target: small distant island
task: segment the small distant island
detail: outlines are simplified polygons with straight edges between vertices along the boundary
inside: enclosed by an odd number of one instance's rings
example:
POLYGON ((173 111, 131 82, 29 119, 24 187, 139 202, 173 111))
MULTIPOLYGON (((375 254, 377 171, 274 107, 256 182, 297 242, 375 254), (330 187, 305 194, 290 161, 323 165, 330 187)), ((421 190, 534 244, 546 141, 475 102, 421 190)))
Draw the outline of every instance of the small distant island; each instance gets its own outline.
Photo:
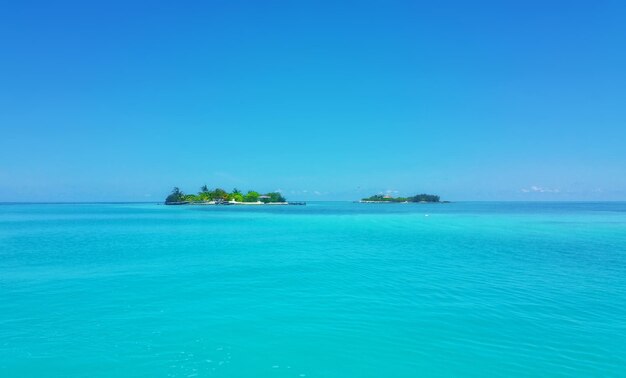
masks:
POLYGON ((262 194, 256 191, 248 191, 246 194, 235 188, 230 193, 220 188, 210 190, 207 185, 203 185, 197 194, 186 194, 177 187, 174 187, 172 191, 167 197, 165 201, 165 205, 185 205, 189 204, 194 205, 304 205, 304 202, 287 202, 284 196, 278 192, 273 192, 262 194))
POLYGON ((440 201, 440 197, 438 195, 428 194, 419 194, 414 196, 408 197, 394 197, 387 195, 377 194, 360 200, 359 203, 447 203, 450 201, 440 201))

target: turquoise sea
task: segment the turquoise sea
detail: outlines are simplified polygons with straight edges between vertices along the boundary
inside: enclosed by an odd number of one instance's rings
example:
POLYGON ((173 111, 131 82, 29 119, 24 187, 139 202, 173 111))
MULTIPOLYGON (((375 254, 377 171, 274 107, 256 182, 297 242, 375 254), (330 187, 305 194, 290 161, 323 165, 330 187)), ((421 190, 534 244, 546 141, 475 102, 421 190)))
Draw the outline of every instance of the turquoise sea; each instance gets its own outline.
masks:
POLYGON ((531 203, 369 204, 321 202, 300 206, 270 207, 182 207, 147 204, 0 204, 0 377, 352 377, 485 376, 626 376, 626 203, 531 203))

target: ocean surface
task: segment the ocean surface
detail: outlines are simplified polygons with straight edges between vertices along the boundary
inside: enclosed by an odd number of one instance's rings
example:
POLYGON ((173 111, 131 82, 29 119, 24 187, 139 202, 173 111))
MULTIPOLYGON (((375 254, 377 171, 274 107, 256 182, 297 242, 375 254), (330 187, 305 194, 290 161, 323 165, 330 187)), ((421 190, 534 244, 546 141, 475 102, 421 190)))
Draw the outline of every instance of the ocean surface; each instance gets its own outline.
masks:
POLYGON ((526 203, 370 204, 333 202, 283 207, 188 207, 147 204, 0 204, 0 377, 342 377, 626 376, 626 203, 526 203))

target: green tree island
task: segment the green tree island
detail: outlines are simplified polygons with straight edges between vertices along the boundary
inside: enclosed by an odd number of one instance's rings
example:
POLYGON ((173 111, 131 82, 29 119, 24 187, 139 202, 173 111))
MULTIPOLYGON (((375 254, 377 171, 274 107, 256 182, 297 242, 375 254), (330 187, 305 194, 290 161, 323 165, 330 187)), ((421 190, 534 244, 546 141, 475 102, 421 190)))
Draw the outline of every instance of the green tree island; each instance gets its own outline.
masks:
POLYGON ((439 195, 427 194, 419 194, 409 197, 394 197, 387 195, 377 194, 367 198, 363 198, 360 202, 365 203, 426 203, 441 203, 439 195))
MULTIPOLYGON (((249 191, 245 194, 235 187, 230 193, 220 188, 210 189, 207 185, 203 185, 197 194, 186 194, 177 187, 174 187, 171 193, 166 197, 165 204, 172 205, 195 204, 288 204, 285 198, 280 192, 273 192, 262 194, 256 191, 249 191)), ((291 203, 294 204, 304 204, 302 203, 291 203)))

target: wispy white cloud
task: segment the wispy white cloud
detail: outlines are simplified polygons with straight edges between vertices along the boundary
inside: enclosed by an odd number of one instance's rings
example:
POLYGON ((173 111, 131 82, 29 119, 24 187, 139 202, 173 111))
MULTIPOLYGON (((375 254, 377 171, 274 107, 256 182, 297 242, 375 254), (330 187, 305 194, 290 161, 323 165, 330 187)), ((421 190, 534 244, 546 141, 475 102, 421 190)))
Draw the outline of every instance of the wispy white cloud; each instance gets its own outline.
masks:
POLYGON ((522 187, 521 192, 526 193, 561 193, 560 189, 552 188, 547 188, 539 186, 534 185, 528 188, 523 188, 522 187))

